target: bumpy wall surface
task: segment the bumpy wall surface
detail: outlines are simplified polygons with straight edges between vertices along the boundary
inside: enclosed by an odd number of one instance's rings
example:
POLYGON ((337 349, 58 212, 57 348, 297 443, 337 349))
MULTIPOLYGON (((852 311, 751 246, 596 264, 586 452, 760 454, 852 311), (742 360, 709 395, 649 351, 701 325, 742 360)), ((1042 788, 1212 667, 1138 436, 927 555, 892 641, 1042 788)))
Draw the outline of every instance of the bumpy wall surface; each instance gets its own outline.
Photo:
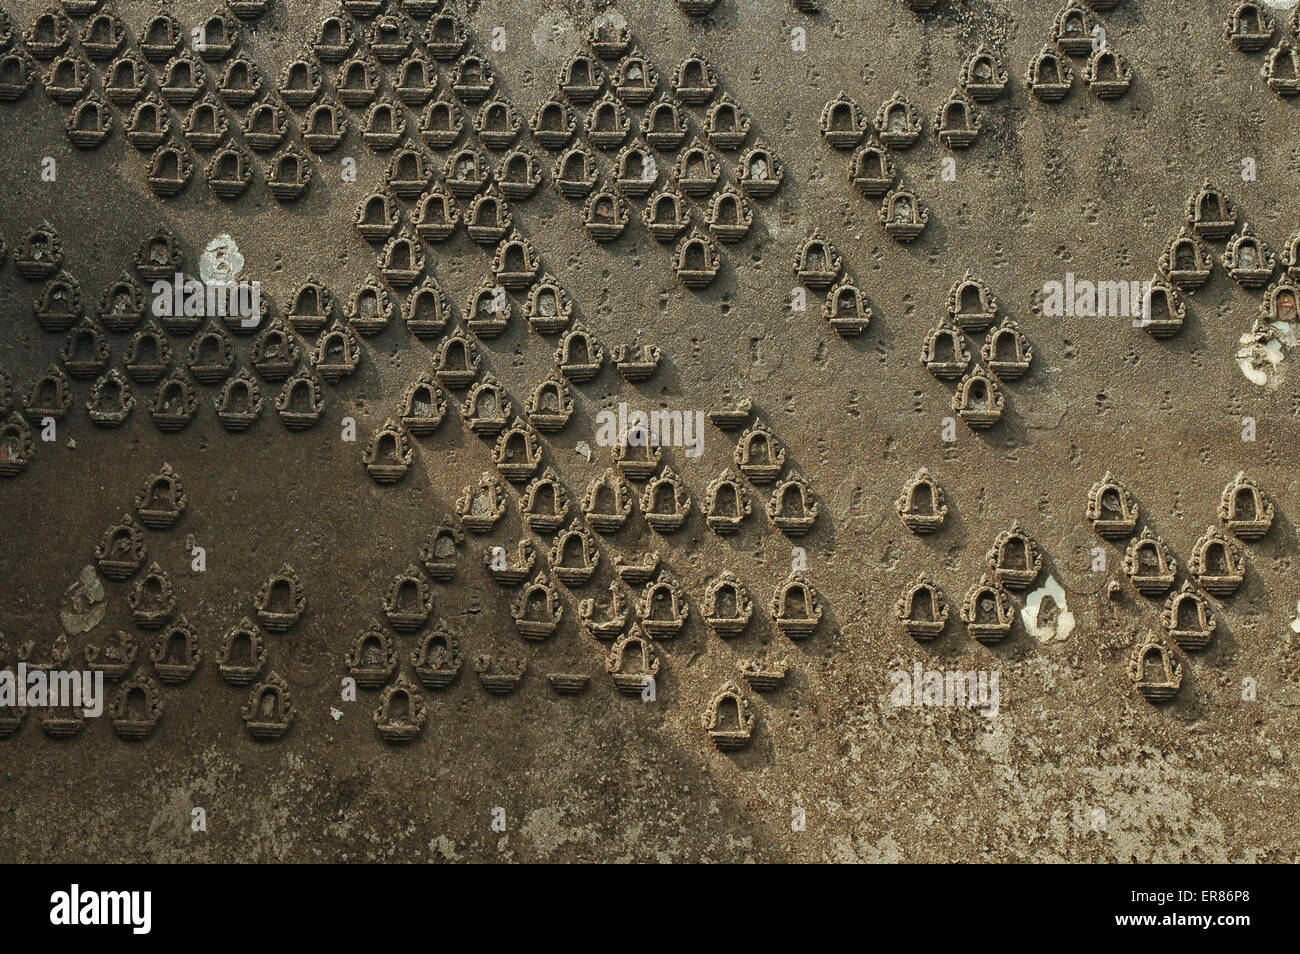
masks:
POLYGON ((522 2, 0 2, 0 371, 0 693, 72 672, 103 676, 102 709, 0 705, 0 858, 7 860, 1279 861, 1296 859, 1295 712, 1300 699, 1300 586, 1296 585, 1297 333, 1300 13, 1270 2, 919 0, 522 2))

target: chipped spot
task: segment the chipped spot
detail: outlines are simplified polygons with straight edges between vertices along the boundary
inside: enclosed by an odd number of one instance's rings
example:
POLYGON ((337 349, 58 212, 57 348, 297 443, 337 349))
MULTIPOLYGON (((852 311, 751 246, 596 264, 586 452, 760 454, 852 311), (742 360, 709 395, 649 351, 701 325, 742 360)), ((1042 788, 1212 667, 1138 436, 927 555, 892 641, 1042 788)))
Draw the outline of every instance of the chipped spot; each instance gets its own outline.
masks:
POLYGON ((207 243, 199 261, 200 277, 206 283, 227 283, 234 282, 244 267, 245 260, 233 238, 228 233, 223 233, 207 243))
POLYGON ((1288 349, 1295 347, 1298 342, 1296 334, 1296 323, 1288 321, 1272 321, 1271 326, 1277 333, 1277 335, 1282 344, 1288 349))
POLYGON ((630 28, 630 24, 625 16, 617 10, 610 8, 593 17, 592 24, 596 29, 607 29, 613 32, 630 28))
POLYGON ((560 11, 551 11, 541 16, 531 38, 534 47, 543 57, 557 61, 568 57, 581 47, 581 39, 577 26, 571 17, 560 11))
POLYGON ((1276 387, 1280 382, 1279 367, 1285 355, 1281 341, 1265 332, 1245 332, 1239 340, 1242 346, 1236 354, 1237 362, 1244 376, 1255 385, 1263 387, 1276 387))
POLYGON ((92 629, 102 621, 106 611, 105 589, 94 567, 88 564, 82 570, 77 580, 72 583, 65 592, 60 612, 60 617, 65 630, 72 634, 84 633, 92 629))
POLYGON ((1068 608, 1064 590, 1055 578, 1049 576, 1044 585, 1027 595, 1021 615, 1026 630, 1041 642, 1065 640, 1073 631, 1076 623, 1075 616, 1068 608))

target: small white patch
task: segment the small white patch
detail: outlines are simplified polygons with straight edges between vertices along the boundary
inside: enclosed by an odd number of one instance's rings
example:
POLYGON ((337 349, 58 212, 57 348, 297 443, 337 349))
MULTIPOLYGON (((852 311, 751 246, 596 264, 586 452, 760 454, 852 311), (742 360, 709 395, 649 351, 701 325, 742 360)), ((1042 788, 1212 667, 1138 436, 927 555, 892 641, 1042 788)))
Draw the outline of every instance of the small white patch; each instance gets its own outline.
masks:
POLYGON ((590 445, 585 441, 579 441, 575 447, 575 451, 589 462, 592 458, 593 454, 590 445))
POLYGON ((1293 632, 1300 633, 1300 601, 1297 601, 1296 608, 1297 617, 1291 621, 1290 626, 1293 632))
POLYGON ((106 612, 106 596, 105 589, 93 565, 88 564, 84 567, 79 576, 66 590, 60 612, 61 621, 67 633, 76 634, 87 632, 101 622, 106 612))
POLYGON ((330 713, 331 717, 336 721, 340 719, 343 714, 343 711, 334 707, 330 707, 330 713))
POLYGON ((1021 614, 1022 620, 1028 632, 1041 642, 1065 640, 1072 633, 1076 621, 1073 613, 1069 611, 1064 591, 1058 581, 1049 576, 1045 583, 1027 596, 1021 614), (1041 604, 1048 596, 1052 599, 1056 612, 1054 619, 1045 620, 1040 626, 1039 616, 1041 604))
POLYGON ((1289 349, 1296 346, 1300 339, 1297 339, 1296 332, 1296 322, 1275 321, 1270 323, 1272 328, 1277 332, 1282 344, 1289 349))
POLYGON ((244 267, 245 260, 230 234, 223 233, 208 243, 199 260, 200 276, 205 283, 229 283, 235 281, 244 267))
POLYGON ((612 31, 617 31, 628 27, 628 20, 618 10, 610 8, 594 17, 592 24, 597 28, 606 28, 612 31))
POLYGON ((578 28, 573 19, 561 11, 549 11, 540 18, 531 38, 534 47, 543 58, 559 61, 565 59, 581 48, 581 39, 578 28))
POLYGON ((1278 376, 1279 367, 1285 356, 1282 343, 1275 339, 1261 340, 1260 336, 1247 332, 1240 337, 1239 342, 1242 346, 1236 354, 1237 362, 1244 376, 1257 386, 1275 387, 1279 383, 1278 376))

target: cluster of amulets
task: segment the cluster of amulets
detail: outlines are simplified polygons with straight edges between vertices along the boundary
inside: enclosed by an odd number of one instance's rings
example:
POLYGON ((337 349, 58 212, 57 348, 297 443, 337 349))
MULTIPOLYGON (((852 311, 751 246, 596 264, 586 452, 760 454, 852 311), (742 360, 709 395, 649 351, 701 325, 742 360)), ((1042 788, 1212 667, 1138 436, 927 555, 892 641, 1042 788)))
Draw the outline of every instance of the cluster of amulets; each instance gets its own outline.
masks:
POLYGON ((145 179, 155 195, 168 200, 187 192, 200 173, 213 197, 233 203, 255 185, 259 164, 268 193, 281 202, 296 202, 312 187, 315 158, 337 153, 352 136, 389 163, 384 179, 359 206, 357 228, 368 241, 382 244, 390 278, 412 284, 423 268, 425 246, 447 241, 462 228, 477 243, 495 245, 517 230, 521 212, 548 175, 559 195, 579 208, 584 231, 596 243, 614 242, 628 228, 636 202, 645 232, 671 248, 671 267, 684 285, 696 289, 711 284, 723 266, 722 246, 740 242, 755 222, 755 203, 772 197, 784 177, 782 163, 761 140, 756 124, 704 57, 696 53, 662 71, 640 51, 629 29, 592 23, 584 49, 562 66, 554 94, 526 118, 506 95, 488 57, 476 49, 458 17, 406 4, 401 11, 379 13, 348 3, 316 24, 314 39, 273 78, 241 49, 241 17, 256 17, 253 9, 219 12, 195 28, 182 23, 163 5, 134 36, 120 17, 108 9, 86 14, 81 28, 55 7, 38 14, 20 40, 9 17, 0 9, 0 104, 23 98, 39 77, 47 95, 63 109, 69 140, 80 149, 97 149, 119 128, 145 159, 145 179))
MULTIPOLYGON (((617 694, 645 698, 668 659, 659 647, 697 619, 719 640, 740 638, 764 611, 779 637, 809 640, 831 610, 802 568, 759 596, 730 568, 712 574, 699 600, 687 594, 658 551, 604 553, 625 526, 641 523, 666 544, 693 519, 724 537, 765 516, 772 531, 794 541, 814 532, 821 506, 771 425, 744 397, 708 413, 713 427, 736 434, 734 462, 695 493, 657 445, 623 438, 581 496, 569 489, 546 439, 570 426, 576 393, 610 365, 625 383, 651 379, 664 356, 658 343, 604 344, 576 314, 572 296, 546 268, 522 224, 527 205, 547 178, 577 212, 589 240, 607 245, 637 227, 670 249, 670 268, 686 289, 706 289, 720 274, 724 248, 743 241, 786 174, 752 117, 700 53, 664 70, 642 53, 630 29, 593 23, 536 112, 522 116, 460 20, 437 2, 348 2, 316 24, 311 41, 273 77, 240 48, 242 31, 266 11, 270 0, 236 0, 199 25, 182 24, 164 3, 134 33, 106 3, 69 1, 40 12, 22 33, 0 8, 0 103, 18 102, 39 84, 63 112, 68 138, 79 149, 96 149, 119 129, 142 158, 153 195, 174 200, 201 179, 220 202, 237 203, 258 181, 282 204, 307 195, 315 163, 354 137, 388 164, 357 206, 351 227, 376 257, 377 273, 347 291, 310 275, 254 315, 149 308, 150 285, 185 275, 178 236, 162 225, 144 237, 132 262, 92 300, 66 266, 62 239, 48 222, 32 225, 0 253, 37 291, 32 310, 40 329, 64 341, 57 360, 22 384, 0 369, 0 477, 18 478, 36 461, 36 430, 73 412, 77 382, 87 382, 83 406, 96 428, 123 427, 142 403, 159 431, 183 432, 207 400, 223 430, 249 432, 271 407, 286 430, 310 430, 366 356, 366 342, 399 325, 429 354, 359 452, 364 472, 379 485, 398 484, 458 407, 460 424, 485 444, 488 465, 377 600, 379 610, 339 660, 344 675, 376 695, 376 733, 389 743, 415 740, 428 720, 427 694, 453 687, 464 662, 460 636, 435 611, 436 588, 478 571, 509 592, 510 617, 525 646, 553 637, 570 605, 617 694), (555 339, 553 368, 520 401, 488 367, 489 348, 520 316, 541 340, 555 339), (428 268, 432 249, 461 232, 495 254, 459 309, 428 268), (493 535, 512 504, 531 537, 498 543, 493 535), (614 570, 608 598, 586 595, 603 561, 614 570), (466 557, 471 536, 486 540, 481 561, 466 557)), ((1147 525, 1128 486, 1107 472, 1087 496, 1085 519, 1105 541, 1122 543, 1125 581, 1141 597, 1163 598, 1162 629, 1137 641, 1127 673, 1148 701, 1172 701, 1183 682, 1183 660, 1210 644, 1222 604, 1244 582, 1249 545, 1271 530, 1274 505, 1244 472, 1225 486, 1216 520, 1192 545, 1180 586, 1174 549, 1147 525)), ((176 526, 190 504, 179 474, 164 463, 94 549, 99 574, 121 587, 138 632, 120 631, 83 649, 87 666, 119 686, 109 722, 120 739, 151 736, 164 712, 164 688, 188 682, 206 655, 166 569, 148 557, 148 535, 176 526)), ((1182 222, 1157 262, 1140 327, 1159 340, 1180 333, 1190 297, 1220 269, 1242 289, 1263 295, 1251 334, 1261 346, 1298 317, 1300 231, 1275 251, 1208 180, 1189 196, 1182 222)), ((1035 348, 986 283, 967 268, 947 292, 946 313, 923 335, 919 360, 937 381, 954 382, 951 409, 974 431, 995 427, 1007 406, 1007 386, 1030 372, 1035 348)), ((848 184, 879 205, 879 227, 900 244, 919 238, 931 215, 901 174, 903 156, 925 133, 925 111, 897 90, 873 112, 842 91, 824 105, 817 127, 828 148, 847 155, 848 184)), ((282 738, 296 718, 287 682, 271 665, 276 636, 297 627, 307 610, 306 586, 288 563, 270 576, 220 639, 215 661, 224 683, 249 692, 239 712, 253 738, 282 738)), ((1070 0, 1024 73, 1024 86, 1043 105, 1069 96, 1076 71, 1100 101, 1125 96, 1135 76, 1098 19, 1118 2, 1070 0)), ((958 612, 969 636, 986 647, 1006 640, 1043 566, 1042 548, 1016 523, 994 537, 983 574, 968 587, 958 612)), ((818 229, 797 244, 791 266, 798 288, 824 297, 820 316, 843 338, 863 336, 874 316, 867 294, 834 244, 818 229)), ((1001 57, 982 44, 967 56, 952 91, 928 115, 932 134, 949 151, 970 148, 1011 80, 1001 57)), ((780 690, 791 668, 784 655, 750 654, 706 702, 701 725, 718 750, 742 749, 753 738, 759 705, 750 694, 780 690)), ((1258 2, 1235 3, 1224 34, 1241 54, 1263 53, 1262 77, 1279 97, 1300 94, 1300 7, 1282 29, 1258 2)), ((943 590, 928 571, 907 584, 894 607, 900 633, 927 644, 945 632, 951 613, 943 590)), ((941 533, 949 510, 940 481, 924 467, 901 489, 896 515, 914 535, 941 533)), ((529 669, 529 655, 472 657, 481 689, 496 696, 515 692, 529 669)), ((74 653, 62 635, 39 663, 32 642, 0 646, 0 661, 48 671, 66 667, 74 653)), ((85 725, 79 710, 52 706, 38 720, 49 738, 73 738, 85 725)), ((561 696, 584 692, 589 672, 549 671, 545 682, 561 696)), ((0 713, 0 738, 17 732, 29 713, 16 707, 0 713)), ((714 3, 678 0, 690 17, 708 16, 714 3)), ((935 4, 908 0, 920 15, 935 4)))

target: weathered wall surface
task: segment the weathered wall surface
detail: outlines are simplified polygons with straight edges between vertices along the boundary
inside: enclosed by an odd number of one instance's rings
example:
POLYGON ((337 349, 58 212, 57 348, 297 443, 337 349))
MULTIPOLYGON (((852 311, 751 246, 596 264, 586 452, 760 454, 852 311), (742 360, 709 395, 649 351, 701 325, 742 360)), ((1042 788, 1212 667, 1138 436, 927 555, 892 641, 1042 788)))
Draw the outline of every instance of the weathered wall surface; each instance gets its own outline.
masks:
MULTIPOLYGON (((790 539, 767 516, 772 485, 741 484, 754 511, 734 535, 719 535, 706 523, 708 484, 729 467, 740 435, 705 422, 700 456, 663 448, 693 507, 683 527, 658 534, 638 503, 623 530, 595 536, 601 563, 587 584, 557 585, 563 615, 545 641, 524 641, 510 614, 518 589, 501 587, 484 567, 491 548, 533 539, 549 576, 552 533, 530 534, 521 519, 522 488, 510 484, 507 513, 488 535, 468 534, 451 582, 434 582, 431 622, 458 637, 465 664, 448 689, 421 689, 426 721, 404 745, 384 742, 373 718, 381 693, 342 700, 347 654, 457 497, 495 463, 459 409, 463 388, 433 435, 412 438, 413 460, 394 485, 373 481, 362 464, 366 444, 432 368, 439 338, 412 337, 400 318, 362 343, 357 371, 325 388, 318 424, 297 433, 284 426, 273 407, 280 385, 259 380, 266 407, 246 432, 232 433, 216 417, 217 385, 198 385, 195 419, 175 434, 160 432, 148 405, 156 385, 134 383, 137 407, 121 428, 99 428, 87 416, 91 379, 72 381, 73 408, 33 460, 0 484, 0 622, 10 667, 49 659, 62 632, 78 669, 86 647, 132 632, 151 677, 156 631, 137 629, 127 597, 143 574, 104 583, 90 631, 65 633, 66 592, 90 564, 103 531, 132 509, 145 479, 168 462, 185 483, 184 515, 167 530, 145 530, 146 566, 157 561, 203 653, 197 673, 161 690, 163 713, 140 743, 93 718, 71 739, 42 732, 42 711, 1 744, 0 857, 10 860, 844 860, 1294 861, 1298 411, 1287 347, 1256 385, 1236 360, 1266 291, 1240 287, 1210 241, 1215 268, 1203 288, 1187 294, 1180 334, 1158 341, 1127 317, 1053 316, 1043 313, 1045 283, 1149 280, 1171 238, 1187 223, 1187 199, 1209 179, 1279 254, 1299 225, 1296 101, 1275 95, 1259 72, 1265 52, 1239 53, 1222 35, 1231 2, 1126 0, 1097 18, 1134 80, 1125 96, 1103 101, 1084 82, 1084 56, 1065 100, 1045 104, 1027 88, 1030 59, 1052 40, 1055 4, 944 0, 922 20, 898 0, 826 0, 814 16, 777 1, 721 0, 710 19, 692 20, 668 0, 632 0, 609 7, 512 1, 451 8, 524 124, 515 144, 541 160, 542 183, 532 198, 511 202, 515 225, 571 299, 608 359, 593 381, 572 386, 576 410, 564 430, 540 436, 576 515, 590 480, 615 465, 597 437, 600 411, 629 407, 705 413, 748 398, 785 450, 784 475, 803 475, 821 509, 812 532, 790 539), (668 91, 674 68, 694 51, 753 123, 746 147, 763 142, 783 165, 785 180, 771 198, 749 198, 755 222, 742 240, 722 246, 717 278, 703 288, 685 288, 632 198, 626 233, 607 245, 584 233, 581 207, 553 185, 556 150, 541 148, 526 127, 598 13, 624 20, 668 91), (1235 594, 1208 598, 1217 625, 1207 647, 1180 650, 1159 620, 1166 597, 1142 595, 1122 565, 1127 540, 1104 541, 1085 520, 1089 490, 1108 470, 1125 483, 1186 581, 1195 546, 1238 470, 1255 480, 1276 509, 1268 532, 1245 543, 1246 574, 1235 594), (926 336, 947 314, 948 290, 969 270, 1033 345, 1022 378, 1001 383, 1003 418, 988 430, 972 431, 951 406, 956 382, 937 380, 919 359, 926 336), (605 604, 616 557, 654 550, 691 605, 676 638, 659 640, 655 701, 619 694, 605 671, 609 646, 579 628, 578 601, 605 604), (893 240, 848 177, 849 151, 833 149, 818 132, 822 108, 842 90, 871 118, 896 89, 924 121, 914 147, 893 153, 930 220, 915 242, 893 240), (251 687, 231 687, 216 666, 223 635, 246 615, 270 574, 290 563, 302 582, 306 610, 287 632, 262 634, 296 711, 282 738, 257 741, 241 716, 251 687), (1044 560, 1035 584, 1013 595, 1016 618, 1007 638, 990 647, 966 631, 960 602, 986 571, 986 553, 1014 523, 1036 543, 1044 560), (820 230, 867 298, 872 322, 860 337, 845 338, 821 317, 824 290, 797 294, 792 262, 807 237, 820 230), (973 146, 953 151, 934 134, 935 112, 957 84, 965 58, 985 44, 1010 71, 1008 90, 976 108, 982 128, 973 146), (944 706, 895 706, 895 671, 995 673, 997 714, 944 706), (822 620, 806 639, 781 633, 770 604, 802 550, 822 620), (1181 685, 1171 702, 1153 705, 1135 687, 1129 661, 1148 634, 1161 637, 1181 666, 1181 685), (720 639, 702 620, 706 589, 725 569, 748 587, 755 617, 742 635, 720 639), (947 628, 933 642, 907 636, 894 602, 921 572, 947 594, 947 628), (733 680, 756 719, 748 745, 719 752, 701 723, 712 697, 733 680), (925 467, 951 508, 938 532, 918 536, 900 522, 894 500, 925 467), (490 695, 473 671, 481 654, 526 659, 528 670, 514 692, 490 695), (660 367, 645 382, 627 383, 607 355, 618 345, 657 345, 660 367), (755 656, 786 660, 788 674, 779 689, 758 692, 737 668, 755 656), (558 695, 547 677, 558 672, 590 675, 580 695, 558 695), (1025 620, 1018 613, 1050 578, 1061 594, 1025 620), (194 572, 187 540, 203 547, 207 568, 194 572), (206 831, 193 831, 194 808, 204 808, 206 831)), ((268 190, 261 151, 249 191, 224 202, 204 182, 211 153, 184 142, 185 107, 169 107, 194 180, 178 196, 159 198, 123 131, 130 109, 110 104, 114 125, 102 146, 76 149, 65 132, 62 106, 41 87, 49 61, 18 101, 0 104, 1 365, 18 411, 35 377, 59 357, 67 335, 43 330, 32 312, 49 279, 29 280, 15 266, 25 232, 47 221, 57 233, 86 314, 95 317, 101 290, 132 266, 141 241, 166 225, 194 276, 208 242, 229 235, 277 314, 310 275, 331 289, 342 307, 369 275, 381 250, 352 229, 358 203, 383 184, 390 157, 361 139, 366 110, 345 107, 349 130, 336 150, 313 154, 311 187, 299 201, 279 202, 268 190)), ((482 372, 495 374, 520 416, 533 388, 555 370, 556 335, 539 335, 522 315, 526 291, 502 336, 481 341, 482 372)), ((334 4, 275 0, 236 51, 261 67, 267 96, 334 4)), ((493 283, 492 246, 475 244, 462 227, 447 242, 422 244, 433 277, 463 324, 469 293, 493 283)), ((438 174, 454 150, 424 147, 418 108, 407 108, 408 142, 428 154, 438 174)), ((5 0, 17 44, 44 4, 5 0)), ((135 44, 154 9, 151 3, 116 4, 135 44)), ((390 632, 407 679, 421 636, 390 632)), ((132 332, 107 332, 112 367, 122 368, 132 332)), ((170 6, 188 29, 211 12, 188 0, 170 6)), ((223 105, 238 142, 248 107, 223 105)), ((300 143, 302 108, 289 109, 288 142, 300 143)), ((252 336, 235 336, 237 364, 251 361, 252 336)), ((708 107, 682 106, 701 138, 708 107)), ((193 335, 170 335, 178 368, 193 335)), ((681 150, 659 153, 661 186, 681 150)), ((607 182, 616 151, 593 150, 607 182)), ((395 199, 408 228, 415 202, 395 199)), ((729 180, 738 153, 719 151, 729 180)), ((706 199, 690 201, 705 231, 706 199)))

